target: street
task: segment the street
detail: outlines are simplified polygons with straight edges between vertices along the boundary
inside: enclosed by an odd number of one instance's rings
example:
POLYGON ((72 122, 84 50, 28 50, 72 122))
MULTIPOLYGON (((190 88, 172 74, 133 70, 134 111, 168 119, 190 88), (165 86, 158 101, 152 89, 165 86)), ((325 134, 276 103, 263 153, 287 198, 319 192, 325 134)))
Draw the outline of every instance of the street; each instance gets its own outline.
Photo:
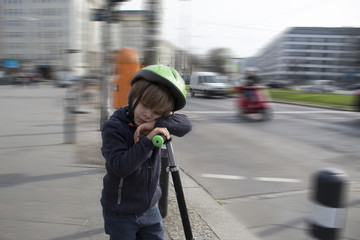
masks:
POLYGON ((252 122, 238 118, 235 107, 234 98, 218 98, 188 97, 188 102, 183 112, 189 115, 193 123, 193 131, 183 140, 179 139, 174 148, 179 157, 179 164, 181 168, 201 185, 221 204, 260 238, 268 240, 291 239, 305 239, 305 219, 310 215, 309 198, 309 190, 312 186, 312 175, 320 169, 331 167, 340 169, 346 172, 351 183, 348 199, 349 206, 345 231, 342 239, 360 239, 360 231, 357 227, 359 223, 359 184, 360 180, 359 167, 360 151, 359 147, 360 131, 360 113, 274 103, 275 113, 273 120, 266 122, 252 122))
MULTIPOLYGON (((305 233, 306 225, 305 220, 310 215, 309 196, 312 184, 311 176, 320 169, 331 167, 341 169, 347 173, 349 182, 347 217, 342 239, 352 240, 360 238, 360 209, 360 171, 359 163, 360 113, 274 103, 275 114, 273 120, 266 122, 253 122, 238 118, 233 98, 209 98, 188 96, 187 106, 181 111, 189 116, 193 124, 193 130, 183 138, 174 137, 173 144, 176 160, 182 170, 204 188, 217 202, 261 239, 267 240, 308 239, 305 233)), ((53 234, 69 239, 75 233, 78 239, 106 239, 100 222, 95 222, 84 212, 101 217, 99 203, 103 165, 99 149, 89 144, 92 140, 100 137, 98 119, 89 119, 87 114, 78 115, 77 144, 64 144, 64 105, 62 100, 66 90, 43 85, 38 87, 32 86, 24 87, 4 86, 0 88, 1 131, 0 136, 1 167, 0 186, 2 191, 0 202, 0 239, 29 239, 29 232, 32 239, 56 239, 53 234), (75 148, 81 149, 78 157, 72 156, 75 148), (21 224, 21 231, 14 227, 21 224), (70 159, 79 159, 75 163, 70 159)))

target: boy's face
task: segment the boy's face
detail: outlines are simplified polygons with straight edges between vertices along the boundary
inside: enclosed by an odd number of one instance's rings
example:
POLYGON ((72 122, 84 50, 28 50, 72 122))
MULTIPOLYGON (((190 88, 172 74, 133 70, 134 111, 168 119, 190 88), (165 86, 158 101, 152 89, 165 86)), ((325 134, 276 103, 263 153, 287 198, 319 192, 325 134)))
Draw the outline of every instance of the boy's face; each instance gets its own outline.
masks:
POLYGON ((144 123, 153 121, 160 117, 164 115, 164 112, 160 109, 151 109, 145 104, 141 102, 139 102, 134 111, 134 122, 136 125, 140 125, 144 123))

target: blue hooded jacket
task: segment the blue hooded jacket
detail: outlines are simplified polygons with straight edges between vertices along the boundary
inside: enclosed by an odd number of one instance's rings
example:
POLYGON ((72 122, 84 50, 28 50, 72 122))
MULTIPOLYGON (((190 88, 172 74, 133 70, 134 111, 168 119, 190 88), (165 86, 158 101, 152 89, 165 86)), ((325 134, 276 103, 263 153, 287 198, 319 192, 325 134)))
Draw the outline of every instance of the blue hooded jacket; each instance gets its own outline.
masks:
MULTIPOLYGON (((145 136, 141 137, 138 143, 134 144, 134 133, 137 127, 131 126, 127 113, 129 108, 123 107, 116 111, 104 125, 102 132, 102 153, 106 161, 105 165, 107 172, 103 179, 103 187, 101 201, 102 207, 107 211, 122 214, 130 214, 141 213, 152 207, 157 203, 161 196, 161 190, 159 186, 159 180, 161 163, 160 148, 154 147, 152 141, 145 136)), ((155 127, 166 127, 171 134, 180 137, 191 131, 192 127, 190 120, 184 114, 173 114, 167 117, 161 117, 156 120, 155 127)))

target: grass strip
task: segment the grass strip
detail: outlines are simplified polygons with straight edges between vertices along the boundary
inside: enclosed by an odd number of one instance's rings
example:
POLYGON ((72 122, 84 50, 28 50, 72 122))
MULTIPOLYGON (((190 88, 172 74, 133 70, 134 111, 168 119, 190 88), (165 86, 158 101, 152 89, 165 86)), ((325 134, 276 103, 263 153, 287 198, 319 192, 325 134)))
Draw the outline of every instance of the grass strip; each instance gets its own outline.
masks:
POLYGON ((272 100, 285 101, 300 103, 310 104, 310 105, 335 108, 350 110, 355 110, 354 106, 356 98, 355 95, 342 94, 330 93, 323 93, 319 94, 313 93, 307 93, 299 91, 294 90, 278 89, 268 89, 268 92, 272 100))

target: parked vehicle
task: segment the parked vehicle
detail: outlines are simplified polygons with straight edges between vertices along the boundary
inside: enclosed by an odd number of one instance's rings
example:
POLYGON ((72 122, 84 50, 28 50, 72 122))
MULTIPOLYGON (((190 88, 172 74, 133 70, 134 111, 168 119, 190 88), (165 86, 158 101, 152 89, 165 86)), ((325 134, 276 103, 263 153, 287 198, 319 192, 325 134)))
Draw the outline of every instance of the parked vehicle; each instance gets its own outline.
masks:
POLYGON ((311 93, 320 93, 333 92, 336 90, 335 83, 334 81, 330 80, 311 80, 308 85, 301 86, 299 89, 299 90, 311 93))
POLYGON ((11 76, 3 76, 1 77, 0 78, 0 85, 9 85, 13 84, 13 77, 11 76))
POLYGON ((270 81, 266 83, 266 86, 270 88, 287 88, 289 84, 288 82, 284 81, 276 80, 272 80, 274 81, 270 81))
POLYGON ((225 96, 229 93, 230 89, 230 87, 226 81, 225 82, 223 78, 221 78, 219 74, 212 72, 194 72, 191 74, 190 81, 190 85, 189 85, 191 96, 195 96, 195 94, 201 94, 207 96, 225 96))
POLYGON ((236 87, 236 91, 242 95, 236 100, 236 105, 239 111, 240 116, 255 120, 259 120, 263 121, 266 120, 270 120, 273 116, 273 109, 270 103, 269 97, 267 95, 265 87, 260 85, 254 85, 250 86, 244 86, 236 87))
POLYGON ((356 84, 352 84, 345 88, 348 90, 360 90, 360 83, 354 83, 356 84))
POLYGON ((60 71, 62 72, 58 72, 57 77, 54 84, 55 84, 56 87, 70 87, 76 84, 76 82, 78 79, 78 78, 73 72, 69 71, 60 71))

